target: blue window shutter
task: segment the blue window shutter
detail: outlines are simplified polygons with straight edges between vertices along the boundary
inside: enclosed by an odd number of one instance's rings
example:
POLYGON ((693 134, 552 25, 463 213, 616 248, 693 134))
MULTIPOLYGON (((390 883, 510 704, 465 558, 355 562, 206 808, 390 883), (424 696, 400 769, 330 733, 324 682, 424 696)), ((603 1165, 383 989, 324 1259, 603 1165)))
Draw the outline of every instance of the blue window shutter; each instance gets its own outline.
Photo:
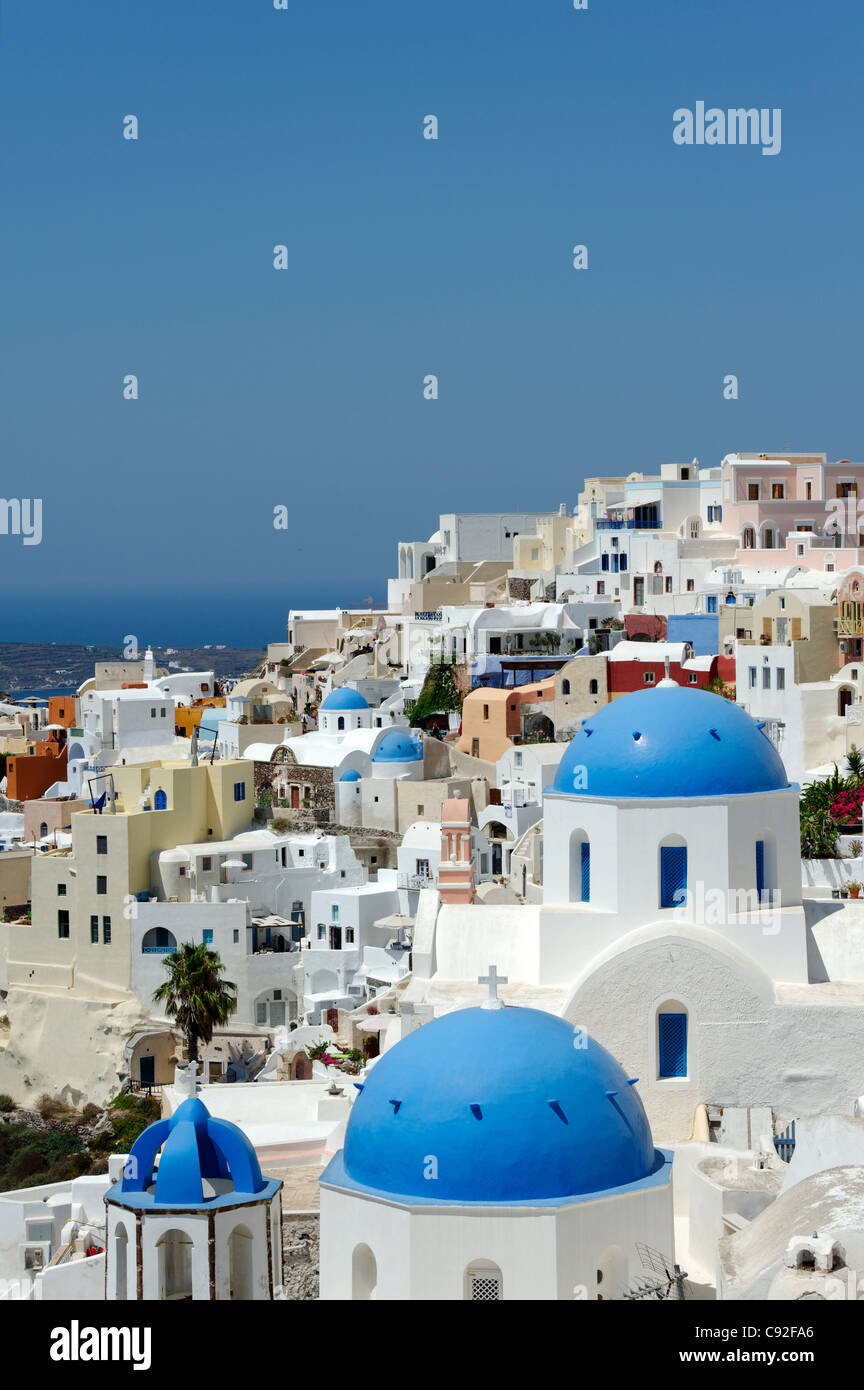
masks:
POLYGON ((756 876, 757 898, 760 903, 762 901, 764 893, 764 842, 760 840, 755 843, 756 861, 756 876))
POLYGON ((658 1019, 659 1070, 660 1077, 685 1077, 687 1073, 687 1014, 659 1014, 658 1019))
POLYGON ((660 906, 665 909, 681 905, 684 900, 683 895, 687 887, 687 850, 685 846, 662 846, 660 853, 660 906))
POLYGON ((620 555, 620 570, 625 573, 627 569, 627 556, 625 552, 620 555))
POLYGON ((607 552, 603 552, 601 556, 601 571, 608 571, 609 567, 609 557, 607 552))
POLYGON ((167 809, 167 795, 165 791, 161 789, 156 791, 154 798, 154 809, 158 810, 167 809))
POLYGON ((581 902, 590 902, 590 842, 582 842, 581 847, 581 902))

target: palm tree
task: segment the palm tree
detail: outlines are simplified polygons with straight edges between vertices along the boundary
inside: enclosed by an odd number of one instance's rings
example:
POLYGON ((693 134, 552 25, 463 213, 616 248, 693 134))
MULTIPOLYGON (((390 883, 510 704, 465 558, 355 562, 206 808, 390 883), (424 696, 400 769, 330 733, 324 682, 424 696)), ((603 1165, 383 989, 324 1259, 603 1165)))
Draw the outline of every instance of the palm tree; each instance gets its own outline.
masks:
POLYGON ((846 757, 847 765, 850 777, 858 786, 864 779, 864 753, 854 743, 846 757))
POLYGON ((179 949, 165 956, 163 963, 169 976, 154 992, 154 1001, 163 1003, 166 1015, 174 1020, 185 1037, 189 1061, 197 1062, 199 1058, 199 1042, 207 1044, 211 1041, 215 1027, 226 1023, 237 1007, 235 983, 220 978, 224 967, 218 954, 205 944, 182 943, 179 949))

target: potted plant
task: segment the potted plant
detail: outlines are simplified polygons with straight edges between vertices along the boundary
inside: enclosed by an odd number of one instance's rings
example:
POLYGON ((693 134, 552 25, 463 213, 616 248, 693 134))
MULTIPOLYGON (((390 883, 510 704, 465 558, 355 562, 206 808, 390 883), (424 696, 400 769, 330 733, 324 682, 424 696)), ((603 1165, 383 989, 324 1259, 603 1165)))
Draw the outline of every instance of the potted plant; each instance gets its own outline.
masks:
POLYGON ((847 886, 850 898, 855 899, 859 898, 862 886, 860 882, 856 880, 849 880, 846 886, 847 886))

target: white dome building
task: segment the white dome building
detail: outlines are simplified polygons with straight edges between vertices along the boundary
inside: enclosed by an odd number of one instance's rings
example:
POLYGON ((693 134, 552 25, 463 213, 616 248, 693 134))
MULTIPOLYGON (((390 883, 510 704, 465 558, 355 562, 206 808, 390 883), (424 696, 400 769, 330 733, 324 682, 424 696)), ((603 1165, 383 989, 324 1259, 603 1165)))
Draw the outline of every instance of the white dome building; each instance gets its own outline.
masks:
POLYGON ((640 1268, 637 1240, 673 1255, 671 1155, 656 1149, 635 1083, 601 1046, 548 1012, 504 1006, 492 998, 480 1007, 454 1011, 413 1031, 373 1066, 351 1111, 343 1148, 321 1177, 321 1298, 344 1300, 521 1300, 620 1299, 640 1268))

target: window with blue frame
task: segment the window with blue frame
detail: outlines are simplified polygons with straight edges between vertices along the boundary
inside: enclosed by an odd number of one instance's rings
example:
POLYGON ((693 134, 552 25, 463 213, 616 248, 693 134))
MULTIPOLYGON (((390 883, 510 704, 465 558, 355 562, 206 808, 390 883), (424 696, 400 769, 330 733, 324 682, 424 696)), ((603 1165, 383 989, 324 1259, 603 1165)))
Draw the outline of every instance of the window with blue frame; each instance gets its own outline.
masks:
POLYGON ((716 595, 709 595, 706 599, 706 611, 709 613, 717 613, 718 609, 717 604, 717 599, 716 595))
POLYGON ((245 782, 238 782, 234 784, 234 798, 235 802, 240 802, 246 800, 246 787, 245 782))
POLYGON ((620 555, 620 572, 626 572, 628 564, 626 552, 620 555))
POLYGON ((213 929, 208 929, 204 928, 202 934, 203 944, 208 945, 213 944, 213 929))
POLYGON ((609 571, 609 555, 606 551, 601 554, 601 571, 609 571))
POLYGON ((755 844, 757 898, 759 902, 763 901, 765 894, 765 846, 764 841, 758 840, 755 844))
POLYGON ((582 842, 580 851, 581 857, 581 901, 586 903, 590 901, 590 843, 586 841, 582 842))
POLYGON ((165 791, 159 788, 154 795, 154 810, 160 810, 167 809, 167 795, 165 791))
POLYGON ((681 905, 685 900, 687 885, 687 849, 685 845, 663 845, 660 849, 660 908, 671 908, 681 905))
POLYGON ((687 1013, 658 1013, 658 1074, 660 1078, 687 1077, 687 1013))

